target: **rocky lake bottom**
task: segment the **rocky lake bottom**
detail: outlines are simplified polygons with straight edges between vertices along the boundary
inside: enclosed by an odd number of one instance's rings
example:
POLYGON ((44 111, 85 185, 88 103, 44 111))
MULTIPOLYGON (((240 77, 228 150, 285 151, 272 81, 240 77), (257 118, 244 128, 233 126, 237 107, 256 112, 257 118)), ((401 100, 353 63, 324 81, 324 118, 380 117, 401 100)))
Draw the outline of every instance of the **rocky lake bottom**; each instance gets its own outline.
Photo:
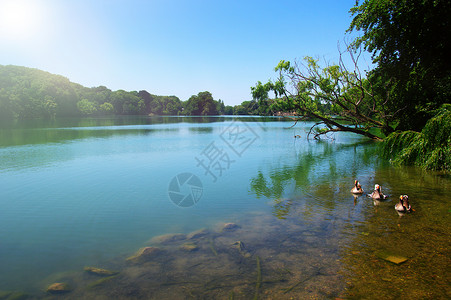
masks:
MULTIPOLYGON (((187 234, 177 233, 156 236, 147 241, 134 253, 108 261, 99 266, 87 266, 81 270, 55 274, 42 281, 55 283, 43 287, 42 292, 33 295, 14 292, 0 292, 0 299, 318 299, 447 299, 451 294, 449 283, 450 250, 446 225, 437 224, 422 233, 412 233, 415 214, 400 216, 396 224, 389 224, 381 218, 371 225, 362 222, 351 226, 349 222, 351 215, 316 218, 304 220, 290 216, 282 218, 255 211, 236 223, 219 223, 212 229, 203 228, 187 234), (404 241, 396 243, 397 236, 404 241), (405 242, 406 235, 410 237, 409 242, 405 242)), ((289 205, 291 212, 306 213, 306 208, 288 199, 282 199, 279 205, 289 205)), ((357 201, 367 203, 373 200, 361 196, 357 201)))

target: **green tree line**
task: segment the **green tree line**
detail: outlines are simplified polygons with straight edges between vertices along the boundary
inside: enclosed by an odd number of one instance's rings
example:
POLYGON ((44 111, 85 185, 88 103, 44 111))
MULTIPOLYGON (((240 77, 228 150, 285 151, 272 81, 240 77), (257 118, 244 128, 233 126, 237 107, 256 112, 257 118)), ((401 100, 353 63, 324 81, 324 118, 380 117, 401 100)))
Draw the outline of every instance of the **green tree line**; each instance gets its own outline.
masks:
POLYGON ((11 118, 45 118, 83 116, 114 115, 224 115, 227 109, 222 100, 214 100, 212 94, 207 91, 191 96, 187 101, 181 101, 177 96, 160 96, 151 94, 144 90, 138 92, 121 90, 113 91, 104 86, 89 88, 70 81, 66 77, 31 68, 10 65, 4 66, 0 64, 0 118, 4 119, 11 118))

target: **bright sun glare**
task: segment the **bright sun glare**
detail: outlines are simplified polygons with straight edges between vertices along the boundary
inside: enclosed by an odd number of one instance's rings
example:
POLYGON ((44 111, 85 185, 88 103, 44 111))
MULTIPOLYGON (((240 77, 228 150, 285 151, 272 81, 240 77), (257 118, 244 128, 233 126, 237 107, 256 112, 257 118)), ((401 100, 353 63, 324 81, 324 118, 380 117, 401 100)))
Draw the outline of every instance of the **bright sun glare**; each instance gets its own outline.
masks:
POLYGON ((42 29, 44 19, 42 5, 42 1, 30 0, 0 0, 0 39, 5 39, 16 41, 23 41, 31 38, 42 29))

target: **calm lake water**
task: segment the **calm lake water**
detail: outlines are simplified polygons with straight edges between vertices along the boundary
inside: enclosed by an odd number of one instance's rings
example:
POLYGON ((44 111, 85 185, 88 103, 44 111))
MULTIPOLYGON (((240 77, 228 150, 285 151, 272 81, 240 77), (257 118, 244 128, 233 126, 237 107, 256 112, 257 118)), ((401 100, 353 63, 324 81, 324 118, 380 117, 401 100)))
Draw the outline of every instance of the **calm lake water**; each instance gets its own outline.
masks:
POLYGON ((0 299, 24 298, 111 299, 332 299, 451 299, 451 211, 450 204, 451 180, 449 175, 422 171, 415 168, 394 168, 376 156, 377 144, 352 134, 338 134, 323 141, 306 140, 306 135, 312 123, 299 123, 291 129, 292 123, 276 118, 230 117, 113 117, 43 121, 2 122, 0 132, 0 299), (374 202, 366 196, 354 197, 350 192, 356 178, 369 194, 377 182, 390 197, 384 202, 374 202), (401 217, 393 208, 400 194, 408 194, 414 211, 401 217), (117 271, 117 275, 103 277, 83 271, 86 265, 117 271), (69 283, 71 291, 55 295, 45 291, 54 282, 69 283), (146 256, 132 257, 143 246, 156 251, 146 256), (392 257, 408 260, 400 264, 389 262, 392 257))

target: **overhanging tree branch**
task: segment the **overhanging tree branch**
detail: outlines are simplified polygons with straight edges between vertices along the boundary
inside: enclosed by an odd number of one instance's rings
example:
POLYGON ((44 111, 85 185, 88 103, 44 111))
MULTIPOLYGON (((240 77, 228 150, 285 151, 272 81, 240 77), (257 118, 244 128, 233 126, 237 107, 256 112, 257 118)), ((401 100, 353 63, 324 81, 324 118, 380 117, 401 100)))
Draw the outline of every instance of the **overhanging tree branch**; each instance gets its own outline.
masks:
POLYGON ((358 60, 361 54, 352 52, 350 47, 346 48, 354 69, 350 72, 343 59, 344 52, 340 52, 340 59, 338 65, 327 65, 324 69, 320 67, 317 60, 307 56, 302 63, 296 62, 281 61, 275 69, 279 73, 278 81, 264 85, 260 83, 251 89, 255 100, 264 95, 266 98, 269 91, 273 91, 278 98, 274 102, 273 110, 284 111, 284 110, 297 111, 299 115, 317 119, 321 121, 312 127, 318 128, 324 125, 315 135, 315 139, 329 132, 351 132, 362 135, 375 140, 381 140, 382 136, 369 131, 373 128, 380 129, 386 132, 394 131, 384 105, 385 99, 375 97, 372 88, 372 83, 367 78, 363 77, 358 65, 358 60))

